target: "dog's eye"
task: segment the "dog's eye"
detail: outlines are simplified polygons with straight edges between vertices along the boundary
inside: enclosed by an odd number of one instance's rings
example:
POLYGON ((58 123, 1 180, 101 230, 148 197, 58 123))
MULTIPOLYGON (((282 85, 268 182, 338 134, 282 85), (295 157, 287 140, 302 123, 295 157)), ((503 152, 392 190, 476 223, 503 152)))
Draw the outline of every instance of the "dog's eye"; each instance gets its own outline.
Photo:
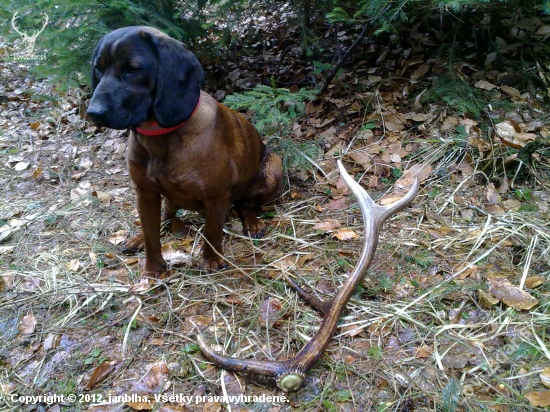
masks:
POLYGON ((137 67, 130 66, 128 69, 128 73, 129 73, 133 74, 138 72, 140 69, 137 67))

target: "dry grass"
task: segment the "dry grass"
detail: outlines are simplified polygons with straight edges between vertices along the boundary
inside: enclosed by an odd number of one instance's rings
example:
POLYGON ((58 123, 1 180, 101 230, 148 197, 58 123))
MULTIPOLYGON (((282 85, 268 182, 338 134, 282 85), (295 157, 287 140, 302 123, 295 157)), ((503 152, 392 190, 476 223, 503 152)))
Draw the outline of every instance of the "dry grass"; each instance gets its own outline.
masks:
MULTIPOLYGON (((111 132, 97 133, 84 120, 69 121, 62 104, 41 105, 59 116, 49 123, 37 114, 42 128, 34 131, 27 116, 0 124, 2 202, 0 216, 10 229, 1 233, 0 356, 0 390, 2 394, 83 393, 94 370, 106 359, 116 364, 104 380, 93 386, 91 393, 114 394, 161 391, 162 386, 146 385, 155 366, 164 361, 169 368, 167 392, 191 395, 234 393, 257 394, 281 394, 269 384, 236 378, 206 363, 194 342, 194 327, 201 327, 212 345, 235 356, 275 359, 293 356, 308 340, 319 326, 319 315, 302 303, 281 277, 287 273, 322 297, 335 293, 355 262, 361 247, 361 239, 341 241, 312 227, 329 218, 352 230, 360 232, 360 215, 351 198, 341 210, 327 210, 329 181, 320 177, 299 196, 289 191, 273 209, 266 238, 256 241, 241 235, 237 217, 228 218, 224 248, 230 269, 210 274, 197 270, 203 220, 198 214, 185 216, 193 223, 190 235, 183 239, 164 236, 165 252, 184 251, 183 262, 172 267, 172 276, 143 291, 139 287, 139 258, 122 256, 115 243, 126 234, 137 231, 134 198, 124 164, 124 137, 111 132), (280 308, 274 319, 265 319, 265 302, 280 308), (29 334, 20 328, 29 314, 37 323, 29 334), (18 162, 30 163, 24 170, 15 170, 18 162)), ((289 396, 290 404, 224 405, 230 410, 350 410, 433 411, 478 410, 518 411, 535 409, 524 397, 526 393, 543 388, 539 374, 550 362, 547 329, 550 325, 548 284, 528 291, 541 302, 530 311, 517 311, 501 303, 485 308, 479 300, 479 290, 487 290, 487 282, 496 272, 524 290, 525 278, 536 275, 548 277, 550 262, 550 236, 547 212, 509 212, 496 216, 483 212, 485 189, 474 176, 458 173, 441 175, 437 172, 457 158, 452 149, 443 144, 426 146, 410 161, 434 165, 434 172, 412 207, 387 222, 375 260, 365 283, 349 304, 335 337, 322 358, 309 374, 305 388, 289 396), (477 268, 475 274, 462 278, 470 264, 477 268)), ((70 109, 81 105, 80 94, 62 97, 70 109)), ((0 400, 3 410, 17 410, 19 406, 6 397, 0 400)), ((63 406, 71 410, 88 410, 88 403, 63 406)), ((16 105, 6 104, 3 109, 16 116, 16 105)), ((206 409, 203 404, 189 407, 193 410, 206 409)), ((544 186, 540 193, 549 198, 544 186)))

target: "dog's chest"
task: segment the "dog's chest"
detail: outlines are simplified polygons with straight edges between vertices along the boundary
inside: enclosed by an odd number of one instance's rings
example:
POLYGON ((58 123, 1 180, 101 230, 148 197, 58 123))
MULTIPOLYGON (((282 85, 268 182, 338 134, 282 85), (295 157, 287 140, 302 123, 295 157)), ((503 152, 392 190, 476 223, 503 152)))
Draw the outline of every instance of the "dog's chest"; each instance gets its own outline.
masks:
POLYGON ((129 171, 132 179, 138 186, 142 186, 150 190, 157 191, 167 197, 184 197, 190 200, 197 198, 196 193, 201 190, 202 180, 197 170, 194 159, 185 156, 185 148, 178 142, 168 140, 163 142, 157 137, 149 137, 142 139, 134 136, 130 141, 128 156, 129 171))

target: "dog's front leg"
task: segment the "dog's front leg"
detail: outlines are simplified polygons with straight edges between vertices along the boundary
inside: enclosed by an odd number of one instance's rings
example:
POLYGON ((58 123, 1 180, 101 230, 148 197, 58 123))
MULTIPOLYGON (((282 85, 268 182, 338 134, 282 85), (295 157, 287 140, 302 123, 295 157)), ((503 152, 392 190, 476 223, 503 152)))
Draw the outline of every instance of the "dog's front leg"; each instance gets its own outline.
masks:
POLYGON ((161 254, 160 229, 161 221, 161 194, 137 187, 136 186, 137 204, 138 212, 141 224, 145 249, 145 266, 142 275, 158 278, 166 271, 167 265, 161 254))
POLYGON ((216 271, 226 266, 222 251, 223 226, 230 203, 230 199, 217 198, 209 201, 205 202, 205 225, 204 234, 205 240, 203 246, 203 254, 201 266, 208 271, 216 271))

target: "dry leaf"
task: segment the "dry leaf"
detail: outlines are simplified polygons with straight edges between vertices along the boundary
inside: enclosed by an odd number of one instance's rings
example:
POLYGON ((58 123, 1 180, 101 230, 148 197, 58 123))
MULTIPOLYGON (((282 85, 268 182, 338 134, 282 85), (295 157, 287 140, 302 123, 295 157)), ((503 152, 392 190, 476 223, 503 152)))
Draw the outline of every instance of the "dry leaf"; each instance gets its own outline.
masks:
POLYGON ((428 358, 432 356, 433 350, 433 346, 423 345, 419 347, 418 347, 415 352, 415 356, 418 358, 428 358))
POLYGON ((185 263, 192 263, 192 256, 180 250, 173 248, 171 244, 166 244, 162 246, 161 251, 163 257, 169 265, 173 265, 185 263))
POLYGON ((57 348, 59 344, 60 339, 60 335, 53 333, 49 333, 44 340, 43 345, 43 349, 47 350, 55 348, 57 348))
POLYGON ((495 88, 497 88, 497 86, 489 82, 483 80, 479 80, 473 85, 477 88, 490 91, 491 90, 495 88))
POLYGON ((98 199, 102 204, 107 206, 110 205, 111 196, 109 193, 100 191, 94 191, 93 193, 92 191, 92 196, 97 197, 98 199))
POLYGON ((233 372, 226 371, 223 375, 223 380, 225 389, 228 396, 237 396, 245 392, 246 387, 244 379, 239 379, 233 372))
POLYGON ((334 219, 328 219, 323 221, 316 224, 316 225, 312 228, 316 230, 327 231, 331 231, 335 229, 336 228, 340 227, 340 222, 334 219))
POLYGON ((343 228, 335 232, 333 236, 342 241, 352 239, 359 238, 359 235, 358 235, 353 231, 351 229, 343 228))
POLYGON ((67 270, 75 272, 79 269, 80 265, 80 263, 78 259, 72 259, 72 260, 66 263, 66 265, 65 265, 67 270))
POLYGON ((488 279, 489 286, 488 290, 489 294, 503 302, 505 304, 519 310, 529 310, 540 302, 528 293, 511 284, 508 280, 498 279, 488 279))
POLYGON ((478 267, 475 265, 471 263, 466 263, 455 268, 455 273, 461 272, 460 274, 456 276, 456 279, 462 280, 467 278, 471 276, 474 278, 477 277, 478 273, 478 267))
POLYGON ((455 309, 450 309, 448 315, 449 323, 452 324, 459 324, 460 320, 462 316, 463 310, 462 308, 459 308, 455 309))
POLYGON ((373 163, 373 157, 367 152, 363 150, 359 151, 357 151, 349 152, 347 155, 352 158, 354 162, 362 166, 364 170, 367 170, 371 168, 373 163))
POLYGON ((345 182, 342 176, 340 176, 336 184, 336 188, 338 193, 344 195, 348 193, 349 192, 349 188, 345 182))
POLYGON ((32 178, 36 180, 37 179, 42 176, 44 169, 42 167, 38 167, 33 171, 32 178))
POLYGON ((539 374, 541 381, 545 386, 550 388, 550 367, 547 367, 539 374))
POLYGON ((327 158, 339 155, 340 154, 343 152, 346 146, 342 142, 338 142, 330 148, 325 154, 326 159, 327 158))
POLYGON ((145 386, 142 391, 160 392, 161 390, 166 384, 168 382, 170 371, 167 365, 164 361, 159 361, 151 367, 146 376, 142 378, 142 382, 145 386))
POLYGON ((516 89, 512 87, 506 86, 500 86, 500 89, 508 95, 513 98, 519 98, 521 97, 521 93, 516 89))
POLYGON ((540 406, 550 406, 550 391, 533 391, 526 394, 525 395, 525 396, 533 406, 537 407, 540 406))
POLYGON ((496 203, 500 203, 502 199, 501 198, 496 189, 493 183, 490 183, 487 187, 486 197, 489 203, 495 204, 496 203))
POLYGON ((27 169, 30 164, 31 163, 27 162, 22 161, 17 163, 16 163, 13 170, 20 171, 27 169))
POLYGON ((488 66, 495 61, 498 56, 498 54, 497 52, 493 52, 488 54, 486 60, 485 65, 488 66))
MULTIPOLYGON (((421 164, 416 164, 409 169, 405 171, 403 175, 395 182, 392 195, 390 200, 404 196, 409 190, 412 186, 417 177, 421 183, 423 183, 430 175, 432 171, 432 167, 428 164, 425 165, 421 164)), ((383 204, 388 204, 388 197, 384 197, 380 203, 383 204)))
POLYGON ((478 292, 478 298, 480 306, 486 309, 490 309, 493 306, 499 303, 499 299, 496 298, 492 296, 483 290, 479 289, 478 292))
POLYGON ((348 354, 344 356, 344 359, 343 359, 346 364, 351 364, 356 361, 356 358, 348 354))
POLYGON ((126 405, 134 410, 152 410, 154 406, 154 401, 150 401, 152 402, 127 402, 126 405))
POLYGON ((395 154, 391 154, 390 158, 390 162, 395 163, 400 163, 401 161, 401 157, 397 154, 393 153, 395 154))
MULTIPOLYGON (((517 211, 521 208, 522 204, 519 200, 515 199, 508 199, 504 201, 503 200, 502 205, 505 211, 517 211)), ((499 191, 500 193, 500 188, 499 191)))
POLYGON ((282 305, 281 301, 277 298, 270 297, 265 299, 260 309, 260 314, 258 318, 259 321, 262 326, 271 325, 281 317, 282 313, 282 305))
POLYGON ((428 64, 424 64, 419 67, 411 74, 410 79, 414 81, 415 80, 417 80, 424 76, 428 71, 430 67, 428 64))
POLYGON ((441 131, 446 131, 452 129, 458 124, 458 120, 456 117, 452 116, 449 116, 445 118, 441 127, 441 131))
POLYGON ((423 106, 422 107, 421 99, 423 95, 427 90, 428 89, 425 89, 415 97, 415 99, 413 107, 416 110, 421 110, 423 106))
POLYGON ((521 131, 520 127, 515 122, 511 120, 507 120, 507 121, 499 123, 495 125, 495 131, 500 137, 508 140, 512 140, 515 135, 521 131))
POLYGON ((239 305, 239 306, 243 305, 243 301, 236 295, 231 295, 227 297, 225 301, 230 304, 239 305))
POLYGON ((41 125, 40 121, 36 121, 29 124, 29 125, 32 130, 39 130, 41 126, 41 125))
POLYGON ((129 232, 125 230, 121 230, 116 232, 109 236, 109 242, 115 245, 121 244, 123 242, 127 239, 129 232))
POLYGON ((384 125, 387 130, 391 132, 399 132, 403 130, 406 124, 401 118, 393 114, 390 114, 384 118, 384 125))
POLYGON ((87 383, 85 384, 84 389, 89 390, 93 389, 97 384, 101 382, 105 379, 114 371, 116 366, 118 362, 116 361, 104 361, 94 369, 87 383))
POLYGON ((23 317, 20 322, 18 329, 22 335, 32 334, 34 332, 37 322, 35 316, 32 314, 28 314, 23 317))
POLYGON ((145 279, 140 279, 140 281, 129 288, 129 292, 135 292, 133 293, 141 292, 145 292, 149 290, 152 287, 153 283, 152 279, 148 278, 143 278, 145 279))
POLYGON ((533 276, 531 277, 527 277, 525 280, 525 286, 528 288, 532 289, 538 287, 542 285, 546 282, 546 278, 543 276, 533 276))
POLYGON ((324 207, 326 210, 335 211, 333 212, 341 211, 347 208, 346 203, 346 197, 341 197, 341 198, 329 201, 324 207))
POLYGON ((402 178, 411 177, 416 177, 419 179, 420 183, 424 183, 431 174, 432 172, 432 167, 428 164, 416 164, 404 172, 402 178))
POLYGON ((328 144, 332 143, 336 141, 336 137, 338 130, 333 126, 321 133, 320 135, 328 144))
POLYGON ((84 169, 90 169, 93 165, 93 161, 88 157, 82 157, 79 162, 79 166, 84 169))

